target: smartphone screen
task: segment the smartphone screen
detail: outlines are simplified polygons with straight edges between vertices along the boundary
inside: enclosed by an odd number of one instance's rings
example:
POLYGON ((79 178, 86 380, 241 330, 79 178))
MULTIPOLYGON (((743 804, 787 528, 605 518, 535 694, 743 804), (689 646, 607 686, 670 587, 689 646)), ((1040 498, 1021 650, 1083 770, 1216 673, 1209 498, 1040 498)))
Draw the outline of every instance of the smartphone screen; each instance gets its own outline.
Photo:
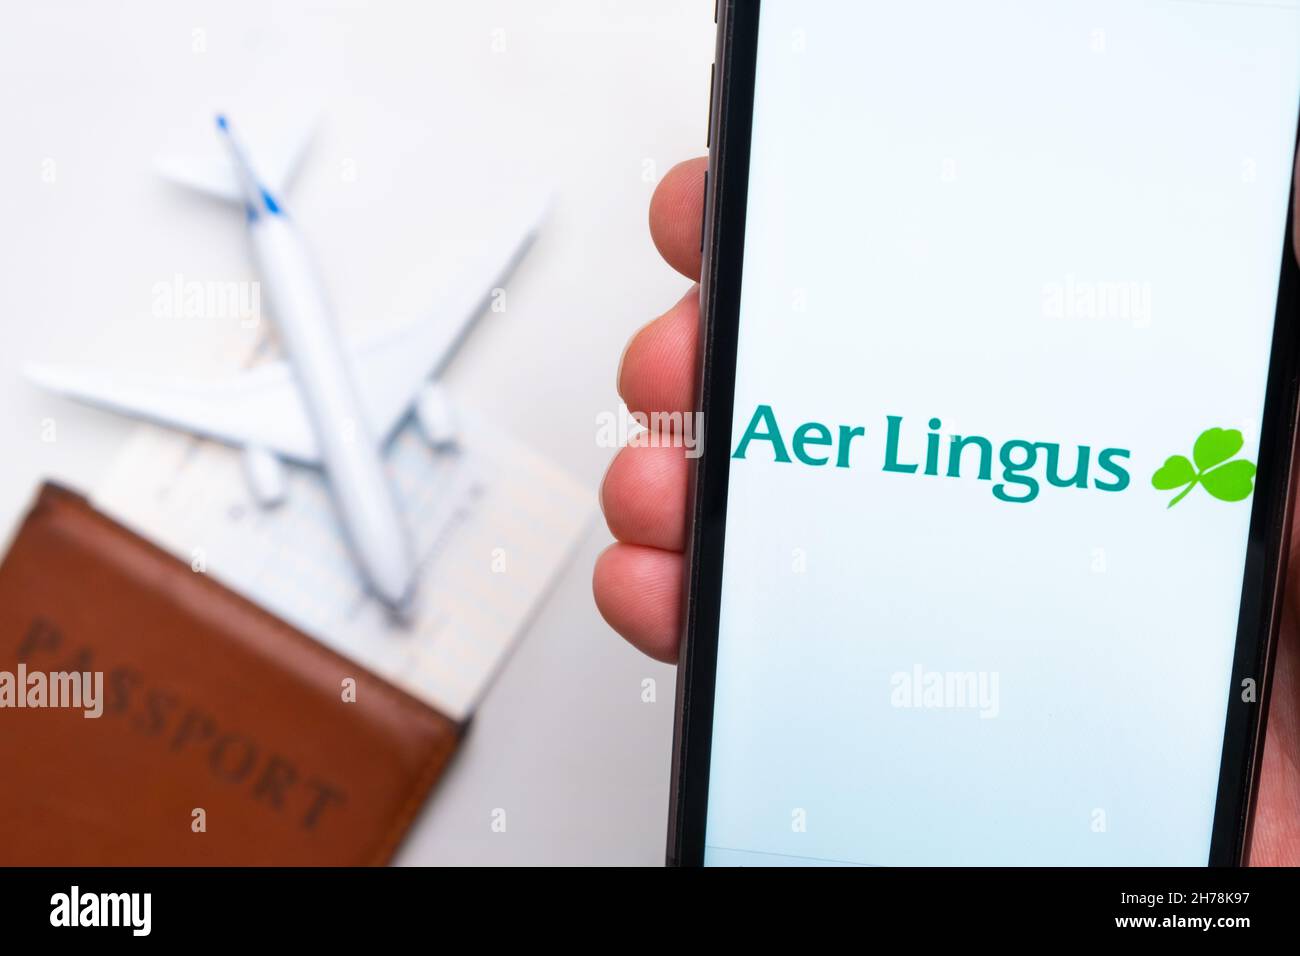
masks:
POLYGON ((703 851, 705 864, 1205 864, 1210 857, 1230 702, 1259 691, 1233 667, 1239 639, 1269 383, 1300 106, 1300 2, 1287 0, 763 0, 758 19, 726 483, 703 851))

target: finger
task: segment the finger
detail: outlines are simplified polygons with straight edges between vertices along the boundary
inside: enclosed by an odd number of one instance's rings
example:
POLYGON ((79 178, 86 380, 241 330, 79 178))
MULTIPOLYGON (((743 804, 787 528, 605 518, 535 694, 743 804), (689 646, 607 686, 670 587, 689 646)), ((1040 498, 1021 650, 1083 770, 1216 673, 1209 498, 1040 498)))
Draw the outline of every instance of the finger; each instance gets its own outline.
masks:
POLYGON ((1275 655, 1270 701, 1249 862, 1253 866, 1300 866, 1300 639, 1298 597, 1300 593, 1300 532, 1293 534, 1288 565, 1288 585, 1285 592, 1275 655))
MULTIPOLYGON (((1296 609, 1292 598, 1284 603, 1282 627, 1279 632, 1256 810, 1248 861, 1253 866, 1300 866, 1300 633, 1296 626, 1296 609)), ((1288 593, 1295 593, 1296 575, 1292 574, 1292 587, 1288 593)))
POLYGON ((680 552, 684 546, 688 471, 688 463, 681 447, 629 446, 620 450, 607 471, 600 493, 601 503, 610 531, 620 542, 680 552))
POLYGON ((593 573, 593 591, 596 605, 607 622, 636 648, 657 660, 672 663, 677 657, 683 558, 681 554, 642 546, 616 543, 598 556, 593 573))
POLYGON ((701 237, 704 195, 704 183, 707 159, 702 157, 680 163, 669 170, 655 190, 650 204, 649 221, 652 238, 663 258, 675 269, 692 279, 699 280, 701 265, 701 237))
POLYGON ((675 306, 635 334, 625 349, 618 373, 618 392, 631 411, 647 413, 658 411, 685 412, 694 410, 694 385, 699 314, 698 287, 694 287, 675 306))

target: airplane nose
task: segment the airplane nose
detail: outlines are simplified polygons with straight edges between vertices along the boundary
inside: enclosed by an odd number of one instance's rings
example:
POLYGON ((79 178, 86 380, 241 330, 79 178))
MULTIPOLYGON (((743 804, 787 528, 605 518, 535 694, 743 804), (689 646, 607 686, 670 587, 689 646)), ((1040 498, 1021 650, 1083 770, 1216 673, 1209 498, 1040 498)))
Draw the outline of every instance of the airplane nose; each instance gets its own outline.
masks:
POLYGON ((408 627, 415 623, 418 611, 417 590, 416 582, 412 579, 404 591, 391 595, 379 595, 391 622, 402 627, 408 627))

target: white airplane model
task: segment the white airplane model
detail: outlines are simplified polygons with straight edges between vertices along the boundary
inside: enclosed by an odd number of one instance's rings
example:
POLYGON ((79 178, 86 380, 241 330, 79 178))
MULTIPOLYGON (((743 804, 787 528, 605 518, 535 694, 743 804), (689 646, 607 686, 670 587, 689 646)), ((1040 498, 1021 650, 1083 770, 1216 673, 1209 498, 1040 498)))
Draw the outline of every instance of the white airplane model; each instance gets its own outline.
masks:
POLYGON ((426 439, 437 448, 454 437, 447 397, 433 381, 534 238, 544 211, 540 203, 503 236, 502 242, 469 269, 458 294, 440 304, 435 315, 350 348, 343 344, 305 246, 276 197, 294 170, 306 137, 300 137, 274 167, 277 174, 274 190, 259 178, 223 116, 217 123, 230 155, 230 163, 206 170, 187 164, 165 166, 164 171, 179 182, 243 204, 256 261, 288 361, 264 363, 227 381, 203 385, 124 377, 91 369, 29 364, 24 371, 36 384, 76 399, 242 448, 247 478, 255 500, 268 507, 281 501, 287 491, 283 460, 323 468, 346 535, 373 593, 399 617, 409 614, 415 591, 415 560, 394 490, 382 470, 383 448, 412 409, 426 439))

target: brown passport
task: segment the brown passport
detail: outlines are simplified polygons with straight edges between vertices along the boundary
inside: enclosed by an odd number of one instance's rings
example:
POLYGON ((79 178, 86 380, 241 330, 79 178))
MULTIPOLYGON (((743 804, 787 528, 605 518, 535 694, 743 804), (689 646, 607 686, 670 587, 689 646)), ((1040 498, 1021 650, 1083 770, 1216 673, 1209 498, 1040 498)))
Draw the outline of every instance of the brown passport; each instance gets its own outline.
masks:
POLYGON ((389 859, 458 744, 460 726, 100 514, 75 493, 47 484, 42 488, 0 567, 0 865, 315 865, 382 864, 389 859))

